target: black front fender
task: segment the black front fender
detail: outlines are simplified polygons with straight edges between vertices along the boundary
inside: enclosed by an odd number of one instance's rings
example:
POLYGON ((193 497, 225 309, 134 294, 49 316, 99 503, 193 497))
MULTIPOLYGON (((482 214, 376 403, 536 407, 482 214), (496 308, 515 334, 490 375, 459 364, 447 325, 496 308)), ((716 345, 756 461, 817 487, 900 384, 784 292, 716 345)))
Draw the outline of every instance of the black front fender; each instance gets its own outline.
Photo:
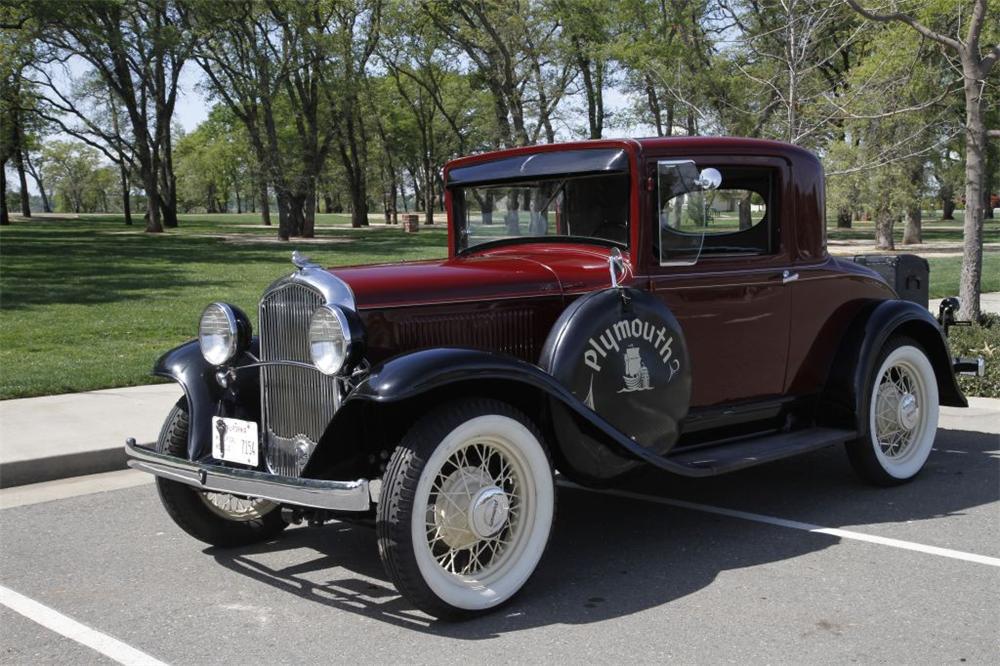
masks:
MULTIPOLYGON (((189 416, 188 458, 193 461, 210 456, 212 442, 211 425, 212 417, 218 415, 260 422, 260 395, 258 373, 246 371, 237 373, 236 380, 231 382, 228 388, 223 389, 215 379, 216 367, 208 363, 203 357, 197 340, 192 340, 165 353, 154 364, 152 374, 174 380, 181 386, 187 401, 189 416)), ((254 361, 249 355, 244 354, 237 358, 235 364, 242 365, 254 361)), ((248 352, 256 357, 258 350, 258 339, 254 336, 248 352)))
POLYGON ((936 374, 940 405, 966 407, 967 401, 956 381, 951 354, 939 324, 926 308, 912 302, 892 299, 873 303, 861 311, 852 323, 844 337, 829 376, 823 401, 832 409, 825 417, 844 425, 850 424, 862 432, 867 413, 865 389, 881 350, 891 337, 900 335, 912 338, 923 347, 936 374))
MULTIPOLYGON (((554 378, 536 366, 512 357, 485 351, 461 348, 437 348, 418 351, 395 357, 374 368, 368 377, 350 393, 327 431, 335 434, 339 427, 346 427, 343 420, 374 413, 360 408, 366 405, 383 405, 396 404, 433 394, 439 390, 458 385, 469 395, 474 395, 477 389, 491 382, 500 382, 540 392, 587 423, 603 435, 604 444, 624 455, 676 473, 691 473, 680 465, 638 444, 588 407, 554 378)), ((323 467, 324 457, 315 455, 309 466, 314 469, 323 467)), ((575 442, 556 442, 558 446, 575 446, 575 442)))

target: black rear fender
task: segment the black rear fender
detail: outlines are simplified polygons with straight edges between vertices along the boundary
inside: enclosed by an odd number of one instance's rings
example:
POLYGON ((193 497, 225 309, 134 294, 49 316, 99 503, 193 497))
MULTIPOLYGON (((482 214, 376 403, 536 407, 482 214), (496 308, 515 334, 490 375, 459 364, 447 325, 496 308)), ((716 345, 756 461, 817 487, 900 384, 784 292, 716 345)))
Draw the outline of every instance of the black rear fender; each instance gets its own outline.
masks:
POLYGON ((925 350, 935 372, 941 405, 967 407, 967 402, 958 385, 954 374, 952 358, 940 326, 927 309, 911 302, 900 300, 887 300, 872 303, 858 314, 845 335, 830 371, 821 404, 820 415, 821 422, 864 430, 865 408, 865 388, 880 352, 888 341, 895 336, 909 337, 919 343, 925 350))

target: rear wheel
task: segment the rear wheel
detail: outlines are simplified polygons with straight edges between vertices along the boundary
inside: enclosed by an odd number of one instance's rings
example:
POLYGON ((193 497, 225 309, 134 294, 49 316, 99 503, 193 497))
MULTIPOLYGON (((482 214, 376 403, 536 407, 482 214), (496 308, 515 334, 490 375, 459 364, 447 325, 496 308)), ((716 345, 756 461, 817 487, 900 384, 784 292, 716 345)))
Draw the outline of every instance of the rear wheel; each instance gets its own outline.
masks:
POLYGON ((529 579, 545 550, 553 518, 555 495, 552 468, 539 431, 528 418, 507 404, 491 400, 468 400, 447 404, 416 422, 395 451, 386 472, 378 508, 377 531, 380 556, 397 589, 417 607, 434 616, 454 618, 486 612, 509 600, 529 579))
MULTIPOLYGON (((286 526, 280 515, 279 505, 268 500, 240 497, 224 493, 200 491, 186 484, 157 477, 156 481, 162 504, 174 522, 192 537, 214 546, 231 547, 247 545, 265 541, 279 534, 286 526)), ((168 415, 157 442, 157 451, 187 459, 188 422, 187 399, 181 398, 168 415)))
POLYGON ((862 437, 847 444, 847 450, 852 465, 862 478, 877 485, 887 486, 900 484, 913 478, 922 468, 931 452, 936 434, 939 408, 937 380, 930 362, 921 346, 908 338, 899 337, 889 341, 879 356, 866 388, 867 403, 866 430, 862 437))

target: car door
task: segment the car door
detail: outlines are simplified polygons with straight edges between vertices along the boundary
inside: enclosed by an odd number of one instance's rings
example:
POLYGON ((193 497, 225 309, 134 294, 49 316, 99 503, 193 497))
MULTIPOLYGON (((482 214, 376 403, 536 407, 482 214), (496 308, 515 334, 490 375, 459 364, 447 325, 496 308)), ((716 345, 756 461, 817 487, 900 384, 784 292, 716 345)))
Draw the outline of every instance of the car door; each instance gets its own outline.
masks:
MULTIPOLYGON (((691 358, 693 381, 691 407, 696 408, 748 401, 762 401, 784 394, 790 330, 791 284, 796 278, 789 249, 787 221, 793 216, 783 189, 789 183, 786 163, 775 158, 741 159, 736 165, 716 157, 695 160, 699 169, 712 166, 721 172, 722 184, 706 198, 703 243, 698 256, 687 265, 676 265, 655 256, 649 275, 649 289, 668 306, 681 324, 691 358)), ((660 234, 663 206, 654 191, 652 201, 654 235, 660 234)))

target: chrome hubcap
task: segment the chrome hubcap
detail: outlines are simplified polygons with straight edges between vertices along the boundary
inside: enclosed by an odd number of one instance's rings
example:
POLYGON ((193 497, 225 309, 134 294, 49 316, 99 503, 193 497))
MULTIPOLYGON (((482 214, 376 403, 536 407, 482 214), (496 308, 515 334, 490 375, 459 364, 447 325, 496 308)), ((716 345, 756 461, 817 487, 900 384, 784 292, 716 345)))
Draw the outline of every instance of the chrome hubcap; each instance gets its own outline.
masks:
POLYGON ((470 515, 470 527, 475 535, 480 539, 492 537, 503 527, 507 520, 510 504, 503 490, 494 486, 480 490, 472 504, 470 515))
POLYGON ((906 393, 899 399, 898 414, 898 421, 905 429, 910 430, 917 424, 919 417, 919 411, 916 398, 912 393, 906 393))
POLYGON ((906 454, 917 435, 918 427, 921 421, 920 387, 915 371, 906 364, 901 363, 890 367, 882 375, 877 390, 875 404, 875 432, 881 452, 889 458, 898 458, 906 454))
POLYGON ((498 565, 519 535, 523 482, 524 474, 506 453, 503 446, 484 442, 475 442, 460 448, 448 458, 434 480, 428 502, 426 533, 429 547, 434 558, 445 571, 461 575, 479 574, 498 565))

